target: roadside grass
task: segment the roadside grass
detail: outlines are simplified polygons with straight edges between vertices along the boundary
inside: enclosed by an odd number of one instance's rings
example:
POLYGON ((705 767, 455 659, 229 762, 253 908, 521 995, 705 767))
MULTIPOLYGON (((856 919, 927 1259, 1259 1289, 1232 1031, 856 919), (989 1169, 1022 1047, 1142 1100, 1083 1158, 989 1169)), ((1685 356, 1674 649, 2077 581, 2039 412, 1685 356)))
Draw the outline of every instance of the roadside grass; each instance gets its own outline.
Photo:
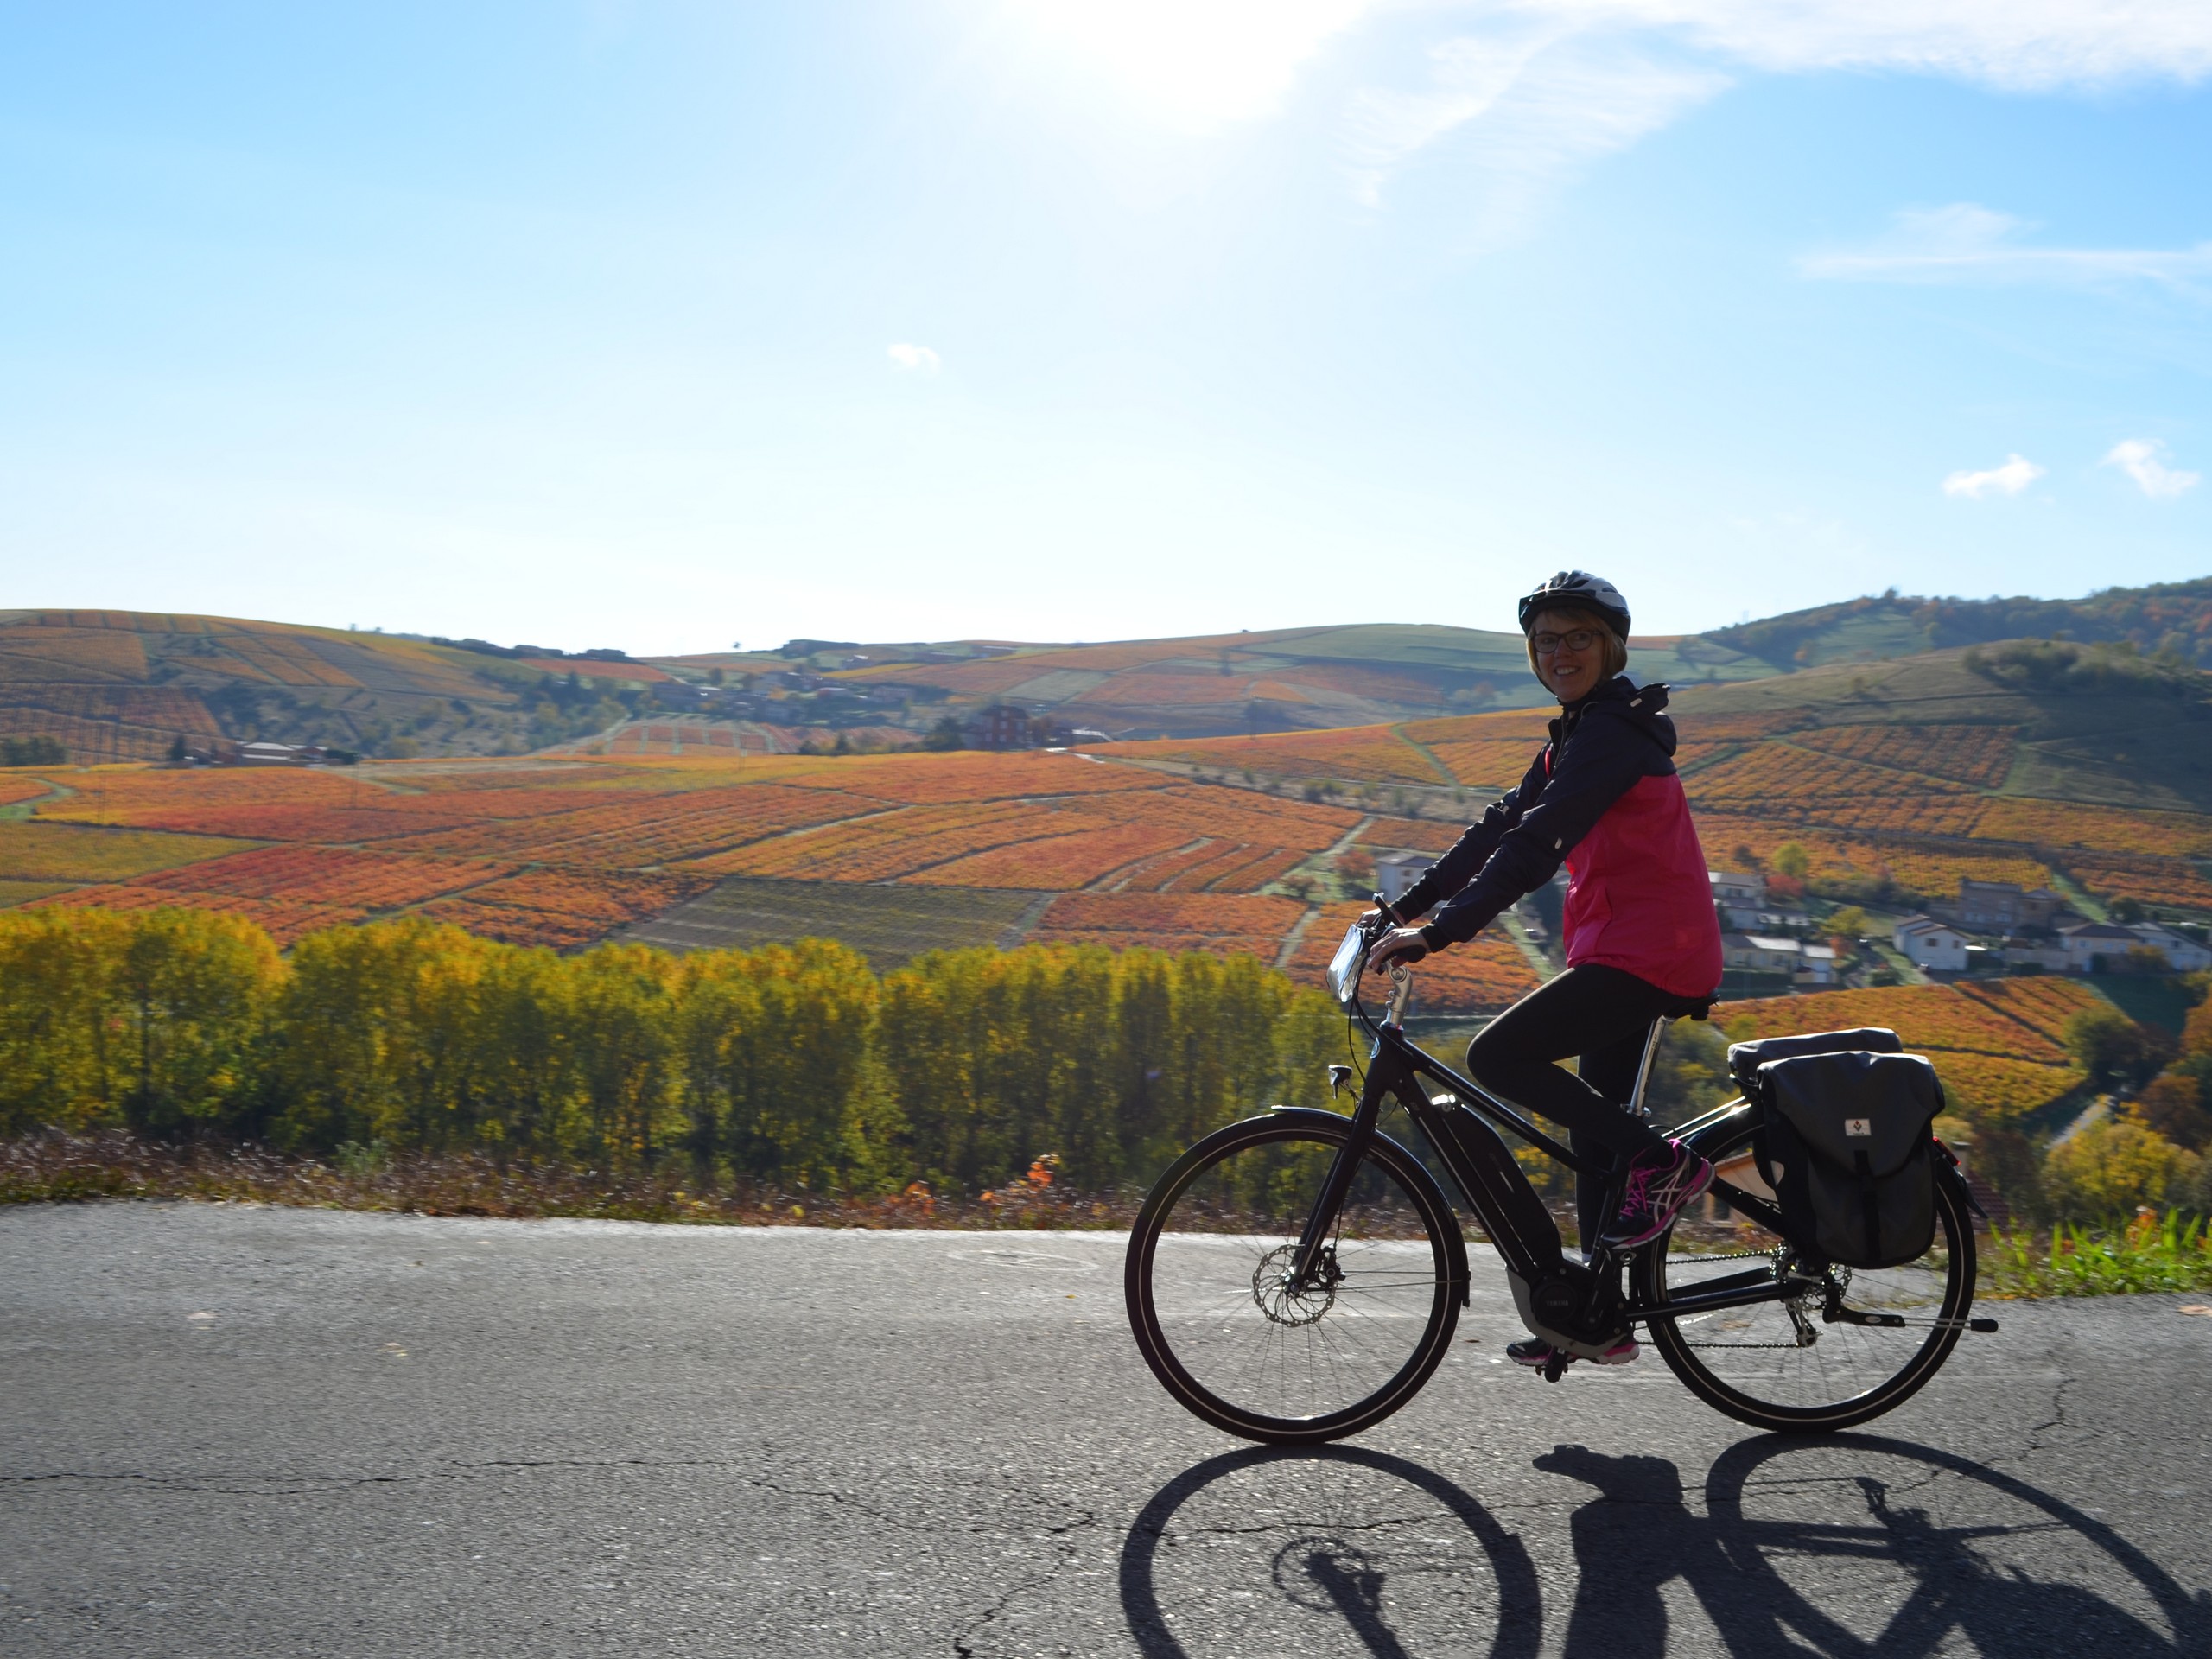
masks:
POLYGON ((686 1163, 674 1155, 658 1170, 601 1171, 495 1160, 480 1155, 393 1153, 379 1143, 344 1143, 327 1160, 286 1155, 256 1147, 153 1144, 113 1129, 81 1136, 51 1131, 0 1144, 0 1205, 141 1199, 187 1200, 482 1217, 576 1217, 697 1224, 991 1230, 1121 1229, 1133 1222, 1142 1196, 1075 1193, 1057 1181, 1042 1159, 1025 1178, 972 1198, 938 1197, 919 1181, 889 1195, 850 1194, 753 1185, 698 1191, 686 1163))
POLYGON ((1999 1299, 2212 1290, 2212 1232, 2202 1216, 2184 1221, 2182 1212, 2170 1210, 2163 1217, 2145 1206, 2126 1226, 2097 1230, 2061 1222, 2048 1231, 1992 1230, 1980 1256, 1980 1294, 1999 1299))

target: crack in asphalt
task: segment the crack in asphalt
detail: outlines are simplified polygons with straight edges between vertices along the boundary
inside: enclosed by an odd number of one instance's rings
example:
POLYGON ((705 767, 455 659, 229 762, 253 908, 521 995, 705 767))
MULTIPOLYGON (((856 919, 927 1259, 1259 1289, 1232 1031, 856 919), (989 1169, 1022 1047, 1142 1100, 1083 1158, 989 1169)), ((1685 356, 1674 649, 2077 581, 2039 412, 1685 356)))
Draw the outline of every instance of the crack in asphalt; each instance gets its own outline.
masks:
POLYGON ((1063 1541, 1058 1557, 1046 1570, 1019 1584, 1009 1586, 952 1637, 953 1651, 963 1659, 976 1659, 977 1650, 973 1644, 979 1633, 1002 1615, 1016 1599, 1048 1586, 1079 1556, 1079 1548, 1067 1535, 1096 1525, 1098 1518, 1096 1510, 1079 1510, 1077 1518, 1057 1526, 1047 1525, 1044 1529, 1048 1538, 1063 1541))
POLYGON ((231 1473, 161 1475, 134 1471, 50 1471, 46 1473, 0 1475, 0 1488, 54 1483, 137 1483, 165 1489, 241 1496, 290 1496, 439 1480, 467 1480, 488 1474, 543 1468, 570 1469, 645 1469, 732 1468, 723 1459, 499 1459, 416 1472, 352 1476, 307 1474, 264 1475, 231 1473))

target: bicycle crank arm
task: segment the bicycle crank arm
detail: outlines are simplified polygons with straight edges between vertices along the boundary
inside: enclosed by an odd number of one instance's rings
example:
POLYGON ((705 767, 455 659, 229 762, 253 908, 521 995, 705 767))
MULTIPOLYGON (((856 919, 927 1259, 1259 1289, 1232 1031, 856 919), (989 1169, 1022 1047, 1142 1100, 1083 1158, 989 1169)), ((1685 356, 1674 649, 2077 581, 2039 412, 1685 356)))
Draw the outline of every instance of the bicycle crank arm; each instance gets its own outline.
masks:
POLYGON ((1980 1333, 1995 1333, 1999 1329, 1998 1320, 1982 1316, 1965 1319, 1917 1319, 1843 1308, 1830 1312, 1823 1310, 1822 1321, 1883 1328, 1919 1328, 1964 1330, 1980 1333))

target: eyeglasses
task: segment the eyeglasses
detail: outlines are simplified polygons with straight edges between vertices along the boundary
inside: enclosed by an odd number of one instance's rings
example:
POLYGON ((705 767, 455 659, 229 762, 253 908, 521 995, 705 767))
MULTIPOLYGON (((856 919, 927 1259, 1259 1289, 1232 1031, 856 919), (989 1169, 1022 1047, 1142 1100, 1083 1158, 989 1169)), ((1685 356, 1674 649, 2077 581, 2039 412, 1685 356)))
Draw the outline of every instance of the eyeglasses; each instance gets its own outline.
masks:
POLYGON ((1554 632, 1541 632, 1530 636, 1529 643, 1537 654, 1546 656, 1555 654, 1563 645, 1569 650, 1578 653, 1588 651, 1597 643, 1600 636, 1596 629, 1577 629, 1564 634, 1554 632))

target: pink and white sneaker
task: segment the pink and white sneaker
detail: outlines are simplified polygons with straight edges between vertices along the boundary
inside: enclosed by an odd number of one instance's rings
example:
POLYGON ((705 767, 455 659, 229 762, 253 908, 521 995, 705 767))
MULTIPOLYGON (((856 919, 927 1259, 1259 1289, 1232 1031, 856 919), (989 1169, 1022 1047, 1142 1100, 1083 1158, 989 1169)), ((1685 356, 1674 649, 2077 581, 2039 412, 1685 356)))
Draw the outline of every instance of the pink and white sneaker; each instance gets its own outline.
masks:
MULTIPOLYGON (((1543 1366, 1551 1359, 1555 1350, 1541 1338, 1532 1337, 1507 1345, 1506 1356, 1516 1363, 1531 1367, 1543 1366)), ((1600 1356, 1589 1363, 1604 1365, 1621 1365, 1631 1363, 1640 1356, 1642 1347, 1634 1338, 1625 1336, 1600 1356)))
POLYGON ((1661 1148, 1639 1155, 1630 1166, 1623 1206, 1616 1219, 1601 1233, 1600 1243, 1610 1249, 1625 1249, 1643 1243, 1665 1230, 1683 1207, 1707 1191, 1713 1178, 1713 1166, 1679 1141, 1670 1140, 1661 1148))

